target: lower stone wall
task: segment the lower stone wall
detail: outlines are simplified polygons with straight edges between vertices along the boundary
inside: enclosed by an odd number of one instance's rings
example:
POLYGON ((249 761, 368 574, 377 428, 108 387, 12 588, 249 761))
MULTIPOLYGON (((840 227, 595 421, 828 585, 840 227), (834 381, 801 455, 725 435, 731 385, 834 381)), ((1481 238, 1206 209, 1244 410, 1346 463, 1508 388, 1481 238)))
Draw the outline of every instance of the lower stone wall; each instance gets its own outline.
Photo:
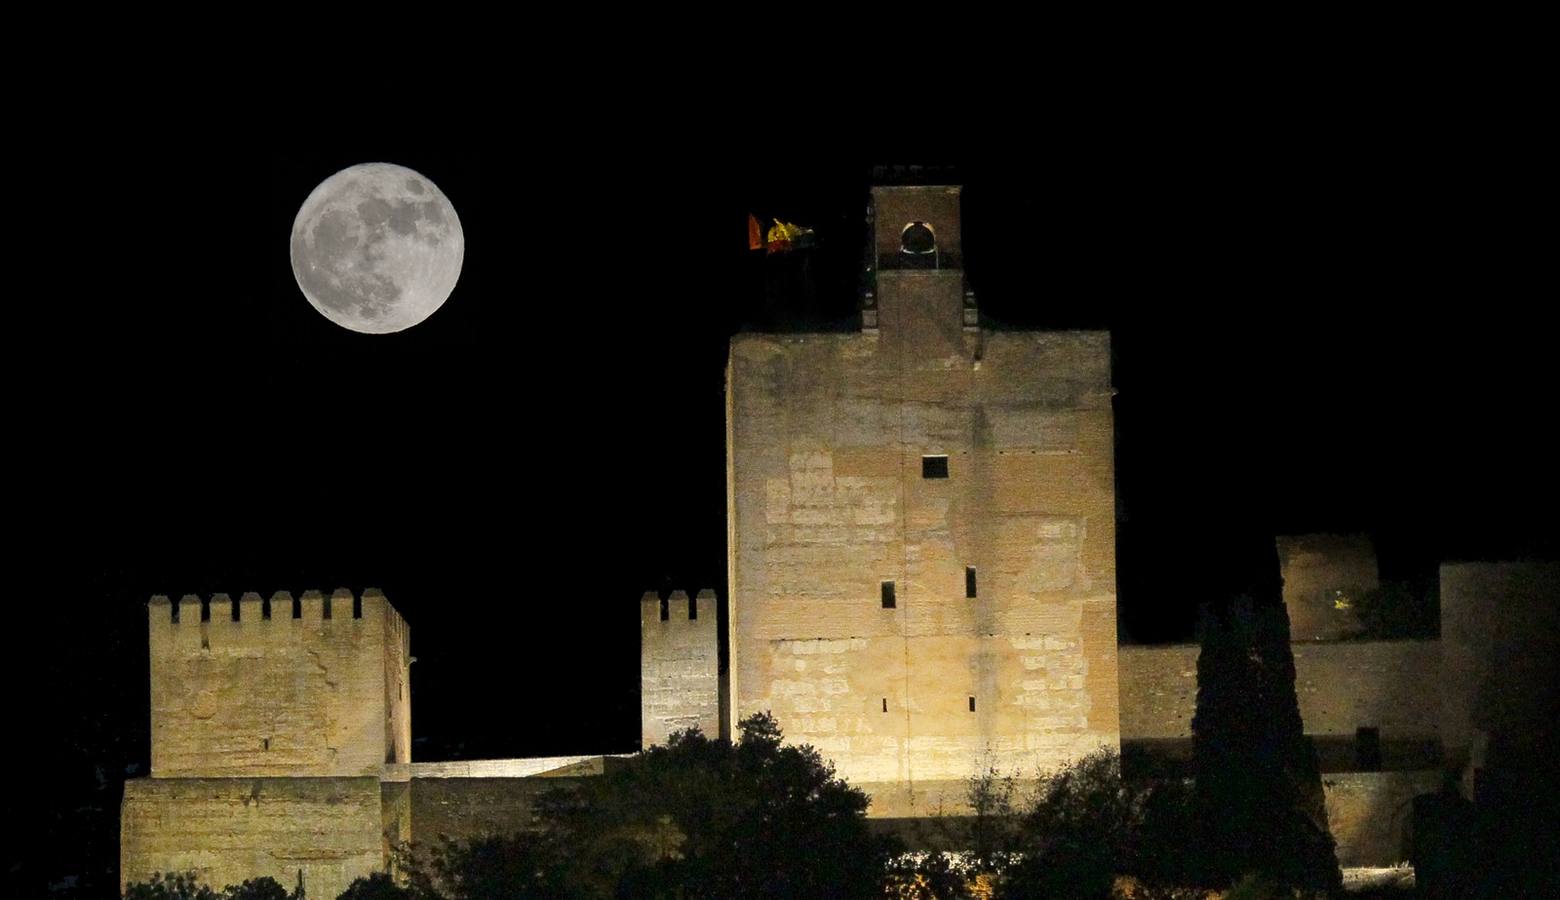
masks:
POLYGON ((381 787, 377 777, 279 778, 141 779, 126 781, 121 811, 120 871, 122 883, 147 880, 156 872, 193 871, 199 879, 218 889, 251 878, 270 876, 292 891, 301 872, 309 897, 334 898, 355 879, 383 869, 385 863, 381 787))
POLYGON ((410 800, 411 842, 418 847, 435 846, 442 836, 461 841, 481 836, 509 834, 534 828, 533 807, 537 798, 544 792, 577 784, 580 779, 567 777, 541 778, 449 778, 415 779, 410 783, 410 800))
MULTIPOLYGON (((1359 727, 1376 727, 1383 739, 1434 739, 1438 734, 1442 697, 1440 644, 1436 641, 1403 640, 1292 644, 1296 671, 1296 694, 1307 735, 1353 736, 1359 727)), ((1157 646, 1122 646, 1118 652, 1122 741, 1190 737, 1196 702, 1198 645, 1192 644, 1157 646)))
POLYGON ((1441 776, 1438 771, 1408 771, 1404 772, 1362 772, 1329 774, 1322 777, 1329 829, 1335 841, 1339 864, 1344 867, 1383 866, 1409 859, 1412 838, 1413 798, 1419 794, 1435 792, 1439 787, 1441 776))

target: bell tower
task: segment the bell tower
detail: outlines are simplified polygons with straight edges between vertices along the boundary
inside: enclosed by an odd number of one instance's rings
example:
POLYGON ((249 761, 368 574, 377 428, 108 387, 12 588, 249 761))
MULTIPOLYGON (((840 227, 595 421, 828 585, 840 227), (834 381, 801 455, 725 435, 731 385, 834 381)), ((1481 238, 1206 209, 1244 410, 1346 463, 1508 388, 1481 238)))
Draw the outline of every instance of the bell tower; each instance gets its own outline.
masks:
MULTIPOLYGON (((886 339, 914 353, 929 353, 938 358, 964 354, 972 363, 979 360, 978 332, 979 316, 973 291, 969 289, 964 277, 960 213, 961 187, 957 185, 877 183, 872 189, 868 218, 869 233, 861 305, 863 331, 883 334, 886 339)), ((877 171, 877 180, 892 180, 892 172, 877 171)), ((909 175, 922 174, 916 168, 909 175)))

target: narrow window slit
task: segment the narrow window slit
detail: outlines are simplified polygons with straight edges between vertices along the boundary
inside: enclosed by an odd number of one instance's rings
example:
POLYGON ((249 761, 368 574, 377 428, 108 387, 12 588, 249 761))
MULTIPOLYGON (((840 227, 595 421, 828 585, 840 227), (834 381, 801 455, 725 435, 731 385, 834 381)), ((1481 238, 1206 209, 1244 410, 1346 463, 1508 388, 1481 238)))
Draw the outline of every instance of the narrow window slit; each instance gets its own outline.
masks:
POLYGON ((210 601, 203 598, 200 602, 201 615, 200 616, 200 621, 204 623, 210 621, 210 601))
POLYGON ((230 601, 230 611, 231 621, 237 622, 241 620, 240 600, 235 598, 230 601))
POLYGON ((895 583, 892 581, 883 581, 881 584, 881 606, 885 609, 891 609, 896 608, 895 583))
POLYGON ((270 598, 262 598, 261 611, 263 621, 272 619, 272 608, 270 598))
POLYGON ((886 713, 888 711, 886 698, 882 698, 882 712, 886 713))
POLYGON ((354 619, 362 619, 362 601, 361 596, 354 596, 353 599, 352 614, 354 619))
POLYGON ((968 709, 971 713, 976 711, 976 698, 973 696, 968 696, 968 709))
POLYGON ((328 620, 332 620, 332 598, 327 596, 323 598, 323 619, 328 620))
POLYGON ((966 598, 972 599, 977 597, 977 584, 976 567, 972 566, 967 566, 965 570, 965 594, 966 598))
POLYGON ((302 619, 302 609, 301 598, 295 598, 292 602, 292 613, 291 617, 294 619, 302 619))
POLYGON ((659 602, 659 615, 660 621, 667 622, 670 618, 669 599, 663 597, 659 602))

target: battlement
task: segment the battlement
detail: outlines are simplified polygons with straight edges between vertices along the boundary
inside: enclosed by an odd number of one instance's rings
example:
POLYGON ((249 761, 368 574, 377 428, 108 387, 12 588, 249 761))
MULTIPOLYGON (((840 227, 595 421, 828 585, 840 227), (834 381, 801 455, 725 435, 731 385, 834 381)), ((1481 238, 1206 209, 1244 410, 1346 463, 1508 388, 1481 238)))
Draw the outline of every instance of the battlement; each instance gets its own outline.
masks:
POLYGON ((306 591, 296 599, 289 591, 278 591, 266 597, 254 592, 245 592, 236 600, 226 593, 216 593, 207 598, 185 593, 176 603, 165 595, 155 595, 148 601, 149 621, 155 625, 160 621, 174 625, 225 622, 248 623, 272 621, 359 619, 386 611, 397 614, 380 589, 370 588, 357 595, 345 588, 339 588, 327 595, 315 590, 306 591))
POLYGON ((674 590, 664 599, 655 591, 646 591, 640 601, 641 608, 640 613, 642 628, 652 623, 672 627, 677 627, 697 623, 694 627, 714 628, 717 614, 717 598, 714 590, 706 588, 699 591, 692 599, 683 590, 674 590))
POLYGON ((288 592, 231 594, 154 596, 147 604, 151 668, 153 777, 231 777, 352 775, 378 774, 385 764, 410 762, 409 628, 382 591, 338 589, 328 594, 311 590, 295 596, 288 592))

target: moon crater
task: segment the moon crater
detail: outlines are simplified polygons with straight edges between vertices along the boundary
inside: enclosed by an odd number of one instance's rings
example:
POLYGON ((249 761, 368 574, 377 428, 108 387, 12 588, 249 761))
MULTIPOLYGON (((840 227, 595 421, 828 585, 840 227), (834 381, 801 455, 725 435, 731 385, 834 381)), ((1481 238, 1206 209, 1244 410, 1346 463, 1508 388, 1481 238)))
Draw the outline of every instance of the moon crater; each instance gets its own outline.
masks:
POLYGON ((387 333, 403 330, 424 321, 447 300, 458 279, 463 261, 464 239, 460 221, 447 197, 428 178, 399 165, 377 163, 354 166, 325 179, 310 195, 296 215, 291 240, 291 259, 295 277, 303 294, 319 312, 338 325, 363 333, 387 333))

